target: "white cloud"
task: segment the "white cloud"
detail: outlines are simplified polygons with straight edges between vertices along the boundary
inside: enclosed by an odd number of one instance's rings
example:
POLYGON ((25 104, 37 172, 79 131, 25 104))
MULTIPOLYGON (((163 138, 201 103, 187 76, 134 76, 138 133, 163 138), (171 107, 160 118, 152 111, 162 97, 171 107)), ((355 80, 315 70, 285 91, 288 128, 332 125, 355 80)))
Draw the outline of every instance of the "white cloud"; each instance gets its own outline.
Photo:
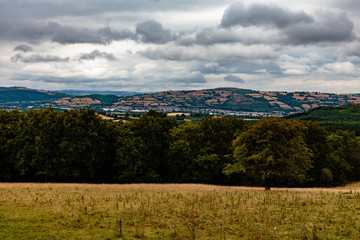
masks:
POLYGON ((281 69, 282 69, 284 74, 295 75, 302 75, 310 73, 311 71, 314 67, 314 60, 309 57, 303 57, 297 58, 287 55, 281 55, 277 61, 277 63, 281 69))
POLYGON ((330 63, 326 64, 319 69, 319 72, 322 73, 336 74, 353 75, 357 75, 360 73, 359 69, 360 71, 359 67, 350 62, 338 62, 334 63, 330 63))

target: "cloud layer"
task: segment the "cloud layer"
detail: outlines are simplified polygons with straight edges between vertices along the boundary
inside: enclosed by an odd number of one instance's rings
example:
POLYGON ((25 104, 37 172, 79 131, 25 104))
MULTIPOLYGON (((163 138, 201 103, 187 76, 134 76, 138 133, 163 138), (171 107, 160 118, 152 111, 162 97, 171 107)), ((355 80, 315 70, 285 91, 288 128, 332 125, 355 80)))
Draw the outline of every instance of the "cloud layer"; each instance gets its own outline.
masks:
POLYGON ((223 87, 240 87, 257 89, 292 90, 303 90, 308 86, 309 90, 339 92, 360 91, 360 82, 347 90, 341 87, 354 85, 360 77, 360 42, 359 38, 360 8, 355 0, 350 4, 337 0, 319 3, 308 0, 298 4, 280 0, 268 1, 253 0, 234 2, 229 0, 219 1, 150 1, 144 0, 124 1, 106 0, 99 2, 81 0, 73 2, 59 1, 0 1, 0 50, 3 54, 0 58, 0 85, 26 85, 30 87, 44 86, 48 88, 117 89, 139 91, 156 91, 160 90, 223 87), (344 84, 334 84, 334 91, 330 88, 335 81, 340 81, 344 84), (325 80, 330 84, 323 84, 325 80))

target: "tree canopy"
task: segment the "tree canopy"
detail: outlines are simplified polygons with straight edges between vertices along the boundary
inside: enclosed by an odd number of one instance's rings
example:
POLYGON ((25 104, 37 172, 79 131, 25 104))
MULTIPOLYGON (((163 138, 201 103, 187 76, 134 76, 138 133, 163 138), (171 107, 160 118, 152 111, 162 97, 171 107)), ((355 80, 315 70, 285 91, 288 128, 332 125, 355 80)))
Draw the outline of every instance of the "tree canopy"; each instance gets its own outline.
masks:
POLYGON ((290 121, 279 118, 269 118, 261 121, 239 135, 234 142, 234 153, 235 163, 226 165, 225 173, 229 174, 235 172, 243 171, 259 179, 264 185, 267 190, 272 186, 285 185, 292 186, 301 184, 307 179, 307 171, 312 167, 311 162, 312 152, 306 144, 305 141, 306 126, 297 121, 290 121))
POLYGON ((125 122, 109 122, 102 119, 93 110, 85 109, 66 111, 56 111, 51 108, 36 110, 29 110, 24 112, 0 110, 0 181, 74 182, 113 183, 152 182, 227 184, 232 185, 261 184, 267 187, 278 186, 320 186, 339 185, 349 181, 360 180, 360 143, 354 132, 343 130, 330 133, 315 122, 307 121, 295 121, 276 118, 266 119, 250 123, 234 117, 206 117, 196 124, 189 122, 178 125, 176 120, 167 117, 164 113, 151 111, 134 120, 125 122))

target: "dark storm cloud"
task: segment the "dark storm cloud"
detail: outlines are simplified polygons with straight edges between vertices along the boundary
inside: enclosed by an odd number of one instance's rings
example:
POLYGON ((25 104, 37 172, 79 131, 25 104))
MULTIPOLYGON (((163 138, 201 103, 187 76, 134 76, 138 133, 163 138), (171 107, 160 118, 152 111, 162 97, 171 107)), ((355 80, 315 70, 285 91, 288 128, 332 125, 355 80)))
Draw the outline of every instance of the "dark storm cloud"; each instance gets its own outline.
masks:
POLYGON ((285 37, 282 37, 280 34, 269 31, 257 31, 254 29, 245 32, 233 29, 215 28, 205 28, 198 31, 193 39, 187 38, 184 44, 182 37, 177 42, 178 45, 190 46, 195 44, 196 45, 203 45, 226 44, 241 43, 246 45, 263 44, 277 44, 285 42, 285 37))
POLYGON ((57 42, 61 44, 70 44, 85 43, 102 44, 104 45, 112 43, 113 41, 117 41, 127 39, 134 39, 135 37, 131 31, 126 29, 118 31, 108 26, 100 28, 96 31, 90 29, 82 28, 84 29, 79 29, 68 26, 64 26, 56 32, 52 38, 52 41, 57 42))
POLYGON ((63 26, 56 22, 41 23, 28 21, 29 22, 15 22, 7 26, 7 27, 0 24, 0 32, 6 32, 6 34, 1 35, 0 38, 5 37, 10 40, 33 42, 37 42, 43 40, 50 40, 62 44, 76 44, 80 43, 100 44, 104 45, 112 43, 114 41, 127 40, 125 39, 136 40, 141 42, 150 43, 163 44, 177 39, 176 35, 169 30, 163 28, 162 24, 154 20, 149 20, 136 24, 136 33, 126 29, 117 30, 107 26, 98 29, 78 28, 70 26, 63 26), (2 31, 1 29, 7 29, 2 31))
POLYGON ((236 76, 232 75, 228 75, 224 77, 224 80, 230 82, 244 83, 244 80, 236 76))
POLYGON ((284 32, 289 38, 289 42, 296 44, 303 44, 325 42, 335 42, 348 41, 354 38, 353 30, 354 26, 353 22, 347 17, 346 13, 342 12, 328 11, 321 11, 316 14, 316 19, 313 23, 307 24, 296 24, 292 26, 285 29, 284 32))
POLYGON ((106 27, 100 28, 98 31, 98 32, 103 39, 107 42, 122 40, 127 39, 134 39, 135 37, 134 33, 127 29, 121 30, 120 31, 110 28, 112 27, 107 26, 106 27))
POLYGON ((25 52, 29 52, 33 50, 31 46, 26 45, 22 44, 23 45, 19 45, 14 48, 14 51, 21 51, 27 53, 25 52))
MULTIPOLYGON (((294 12, 276 5, 253 4, 246 6, 242 3, 235 3, 228 8, 224 13, 221 23, 221 27, 228 28, 235 26, 250 27, 250 26, 261 27, 266 26, 271 28, 278 29, 280 35, 284 37, 279 43, 286 44, 296 44, 294 45, 327 42, 339 42, 352 40, 354 37, 353 29, 354 25, 345 12, 334 10, 324 10, 315 12, 313 16, 302 12, 294 12)), ((227 34, 218 34, 204 31, 200 34, 198 34, 197 39, 204 43, 234 41, 238 38, 240 40, 236 35, 231 35, 231 32, 227 34)), ((255 39, 251 39, 250 43, 255 39)))
POLYGON ((26 21, 23 22, 17 21, 9 23, 7 22, 0 22, 0 31, 1 33, 0 38, 5 38, 9 40, 23 41, 32 42, 38 42, 38 41, 50 38, 58 31, 62 28, 58 23, 52 21, 45 23, 42 22, 26 21))
POLYGON ((140 40, 144 42, 154 43, 161 44, 166 43, 170 41, 175 39, 175 37, 171 32, 170 30, 167 30, 163 28, 162 24, 154 20, 147 20, 147 21, 140 23, 136 25, 136 33, 140 36, 140 40))
POLYGON ((296 23, 300 22, 309 23, 313 21, 312 17, 303 12, 294 12, 276 5, 271 5, 256 3, 246 6, 242 3, 235 3, 228 8, 225 12, 222 18, 221 22, 221 26, 227 28, 239 25, 244 27, 251 26, 266 26, 273 25, 279 28, 283 28, 296 23))
POLYGON ((110 61, 116 61, 116 59, 113 54, 104 52, 100 52, 99 50, 95 50, 90 53, 86 54, 86 53, 81 54, 79 58, 79 60, 95 60, 97 58, 102 58, 106 59, 110 61))
POLYGON ((52 40, 56 42, 63 43, 71 43, 79 41, 82 42, 92 42, 100 43, 102 42, 100 36, 95 32, 85 29, 76 29, 69 26, 61 26, 59 23, 51 21, 47 22, 48 23, 34 21, 28 20, 30 21, 19 21, 13 22, 6 24, 6 30, 4 30, 3 23, 0 23, 0 31, 4 33, 0 35, 0 38, 7 38, 7 40, 23 41, 37 43, 43 40, 52 40))
POLYGON ((16 54, 15 56, 11 57, 11 61, 16 62, 18 61, 26 63, 30 63, 49 62, 65 62, 69 61, 69 58, 62 58, 58 56, 51 55, 47 55, 33 54, 29 56, 24 56, 21 54, 16 54))
POLYGON ((112 42, 127 39, 135 39, 135 34, 126 29, 122 30, 116 30, 108 26, 97 29, 77 28, 70 26, 63 26, 56 22, 50 21, 46 23, 33 21, 28 21, 17 21, 9 23, 0 22, 0 38, 6 38, 7 40, 24 41, 34 43, 38 43, 39 41, 48 40, 62 44, 90 43, 95 44, 109 44, 112 42))

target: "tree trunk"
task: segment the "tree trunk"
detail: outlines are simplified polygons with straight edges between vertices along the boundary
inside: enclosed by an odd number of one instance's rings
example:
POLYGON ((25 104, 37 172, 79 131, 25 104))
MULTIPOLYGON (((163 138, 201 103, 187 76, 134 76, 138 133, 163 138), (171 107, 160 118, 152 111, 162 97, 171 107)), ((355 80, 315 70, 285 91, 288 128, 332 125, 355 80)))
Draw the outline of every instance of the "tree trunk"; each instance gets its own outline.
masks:
POLYGON ((270 191, 271 189, 271 185, 269 179, 266 179, 264 180, 265 190, 270 191))

